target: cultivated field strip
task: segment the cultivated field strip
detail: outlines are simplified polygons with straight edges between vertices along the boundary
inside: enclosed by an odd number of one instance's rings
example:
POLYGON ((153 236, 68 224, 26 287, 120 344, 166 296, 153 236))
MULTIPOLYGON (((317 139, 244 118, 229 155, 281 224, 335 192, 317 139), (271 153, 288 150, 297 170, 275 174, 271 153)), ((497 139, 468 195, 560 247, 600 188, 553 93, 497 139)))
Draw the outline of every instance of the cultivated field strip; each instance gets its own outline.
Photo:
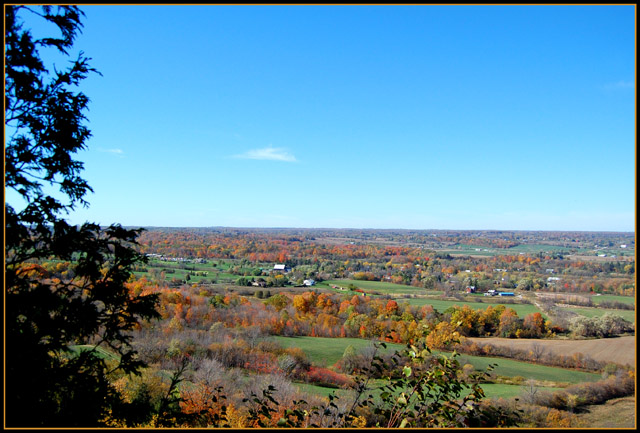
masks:
POLYGON ((532 339, 512 339, 492 337, 488 338, 470 338, 468 339, 479 344, 491 344, 497 346, 506 346, 521 350, 526 350, 530 348, 535 344, 543 346, 547 350, 555 354, 562 355, 571 355, 575 353, 581 353, 589 356, 595 360, 599 361, 612 362, 620 364, 635 365, 636 359, 636 344, 635 336, 624 336, 624 337, 601 339, 583 340, 554 340, 532 339))

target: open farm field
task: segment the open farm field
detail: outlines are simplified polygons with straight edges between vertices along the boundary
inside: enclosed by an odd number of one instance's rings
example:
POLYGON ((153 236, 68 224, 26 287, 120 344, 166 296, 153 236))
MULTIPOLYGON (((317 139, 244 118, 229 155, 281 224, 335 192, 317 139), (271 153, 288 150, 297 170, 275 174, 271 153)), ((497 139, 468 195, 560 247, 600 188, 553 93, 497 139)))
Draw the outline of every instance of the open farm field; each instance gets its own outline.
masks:
POLYGON ((551 299, 558 303, 562 303, 568 299, 578 300, 586 303, 590 299, 592 303, 598 305, 607 302, 613 302, 634 305, 635 303, 635 297, 630 296, 626 296, 606 294, 600 294, 594 295, 586 293, 551 292, 535 292, 534 295, 538 298, 547 299, 551 299))
MULTIPOLYGON (((523 385, 497 384, 489 383, 481 384, 482 389, 485 391, 485 394, 488 399, 499 399, 497 398, 509 399, 516 398, 522 395, 525 388, 525 386, 523 385)), ((554 392, 563 389, 559 387, 542 387, 539 389, 550 392, 554 392)))
MULTIPOLYGON (((330 388, 304 383, 293 383, 300 391, 325 398, 334 393, 342 401, 347 401, 351 402, 355 394, 354 390, 335 388, 330 388)), ((487 398, 492 399, 496 399, 500 398, 507 399, 516 398, 522 395, 524 387, 521 385, 495 384, 482 384, 481 386, 484 391, 487 398)), ((562 389, 557 387, 544 387, 543 390, 553 392, 562 389)), ((370 392, 375 396, 377 392, 370 392)))
POLYGON ((484 257, 502 255, 517 255, 521 253, 526 254, 549 253, 568 253, 572 252, 578 254, 592 254, 592 250, 569 248, 556 245, 542 244, 522 244, 509 248, 496 248, 473 245, 459 244, 452 247, 445 248, 437 251, 454 255, 466 255, 484 257))
MULTIPOLYGON (((109 360, 118 360, 120 356, 102 347, 97 347, 96 354, 99 358, 109 360)), ((69 347, 75 354, 79 354, 82 351, 88 351, 93 350, 96 346, 88 345, 73 345, 69 347)))
POLYGON ((635 252, 632 250, 628 251, 626 250, 621 252, 618 254, 613 254, 617 256, 615 257, 608 256, 602 257, 594 254, 594 252, 592 251, 588 253, 577 253, 569 255, 563 256, 567 260, 579 261, 598 262, 621 261, 635 261, 635 252))
POLYGON ((485 370, 491 364, 496 366, 491 373, 501 376, 510 377, 522 377, 526 379, 533 379, 537 381, 546 381, 560 384, 564 383, 573 384, 596 381, 601 379, 601 375, 597 374, 555 367, 541 365, 520 361, 503 358, 493 357, 485 357, 466 355, 464 354, 459 356, 459 362, 463 365, 466 363, 473 365, 476 370, 485 370))
POLYGON ((459 249, 448 249, 438 250, 438 252, 448 254, 454 257, 457 256, 483 257, 490 257, 494 256, 498 254, 496 250, 490 249, 484 249, 470 248, 472 249, 466 248, 461 248, 459 249))
POLYGON ((533 344, 541 345, 547 350, 555 354, 569 355, 575 353, 581 353, 599 361, 611 362, 623 364, 635 365, 636 359, 636 343, 635 336, 626 336, 616 338, 585 340, 555 340, 533 339, 510 339, 494 337, 486 338, 468 338, 477 343, 493 344, 491 345, 513 347, 514 349, 525 350, 531 348, 533 344))
MULTIPOLYGON (((187 274, 189 277, 188 283, 198 283, 204 280, 204 282, 209 282, 213 279, 217 282, 222 283, 233 284, 239 277, 235 275, 224 273, 220 273, 213 271, 197 271, 193 272, 189 270, 181 269, 170 269, 170 272, 165 272, 165 276, 164 281, 170 281, 174 279, 180 280, 182 281, 187 280, 187 274), (202 272, 208 272, 205 274, 202 272)), ((149 277, 149 274, 145 272, 133 272, 138 277, 149 277)))
POLYGON ((350 284, 352 284, 358 288, 360 288, 365 291, 370 290, 378 292, 382 294, 396 295, 400 294, 433 295, 442 294, 442 291, 428 290, 423 288, 380 281, 370 281, 347 279, 341 279, 337 280, 328 280, 323 283, 330 285, 335 285, 346 288, 350 284))
POLYGON ((543 244, 522 244, 503 250, 508 254, 516 254, 523 253, 527 254, 548 253, 567 253, 573 251, 586 253, 588 250, 569 248, 557 245, 543 244))
POLYGON ((599 304, 603 302, 616 302, 628 304, 635 304, 635 297, 628 296, 610 295, 599 295, 597 296, 590 296, 594 304, 599 304))
POLYGON ((319 396, 325 398, 334 393, 340 400, 344 399, 348 400, 354 396, 354 391, 349 389, 335 388, 324 387, 312 384, 306 383, 294 382, 293 384, 301 391, 309 394, 319 396))
POLYGON ((560 307, 563 308, 586 317, 600 317, 607 313, 617 315, 631 322, 635 322, 635 310, 606 309, 602 308, 592 307, 581 307, 575 306, 568 305, 560 307))
MULTIPOLYGON (((351 296, 356 295, 360 296, 363 294, 352 290, 345 289, 345 290, 336 289, 332 288, 330 284, 326 281, 317 283, 310 289, 315 290, 325 290, 332 293, 338 293, 351 296)), ((375 297, 380 295, 369 295, 375 297)))
MULTIPOLYGON (((515 377, 519 376, 529 379, 572 384, 599 380, 601 375, 554 367, 533 364, 525 362, 502 358, 461 355, 459 359, 461 365, 468 363, 474 366, 476 370, 485 370, 489 364, 498 364, 491 373, 507 377, 515 377)), ((367 340, 352 338, 293 337, 273 336, 272 338, 284 347, 299 347, 308 355, 311 362, 317 365, 327 367, 331 366, 341 358, 347 346, 352 345, 356 350, 367 346, 372 343, 367 340)), ((406 346, 398 344, 392 344, 388 343, 386 351, 401 350, 406 346)))
MULTIPOLYGON (((192 261, 186 262, 180 262, 169 260, 161 260, 157 258, 151 258, 146 265, 147 272, 141 272, 137 271, 133 273, 139 277, 149 277, 151 272, 158 274, 163 271, 165 276, 164 280, 169 281, 173 279, 186 280, 189 274, 189 283, 197 283, 203 281, 208 282, 212 280, 221 283, 233 284, 241 275, 233 274, 228 271, 233 267, 238 266, 239 261, 235 261, 230 259, 224 260, 210 260, 205 263, 197 263, 192 261)), ((258 263, 249 267, 240 268, 240 271, 243 275, 247 270, 250 274, 254 269, 269 268, 273 265, 261 263, 263 264, 258 263)))
POLYGON ((571 248, 558 245, 542 244, 522 244, 509 248, 496 248, 464 244, 459 244, 436 249, 439 253, 445 253, 455 256, 488 257, 509 255, 530 254, 546 253, 551 254, 564 254, 567 259, 597 261, 626 260, 634 258, 635 252, 633 248, 614 248, 603 250, 598 250, 594 248, 571 248), (597 254, 607 254, 604 258, 597 254))
MULTIPOLYGON (((345 349, 350 345, 357 350, 364 348, 372 344, 369 340, 354 338, 335 338, 313 337, 304 336, 298 337, 273 336, 272 338, 284 347, 297 347, 301 349, 308 355, 311 362, 318 366, 329 367, 342 358, 345 349)), ((401 350, 406 346, 399 344, 387 343, 386 351, 401 350)))
MULTIPOLYGON (((455 305, 461 306, 466 305, 473 309, 486 310, 488 306, 494 307, 501 304, 498 302, 479 302, 457 301, 437 299, 410 298, 406 299, 396 299, 397 302, 407 302, 411 305, 421 306, 426 305, 432 305, 434 309, 441 312, 455 305)), ((528 314, 533 313, 542 313, 539 308, 532 304, 502 304, 515 310, 518 316, 522 318, 528 314)))

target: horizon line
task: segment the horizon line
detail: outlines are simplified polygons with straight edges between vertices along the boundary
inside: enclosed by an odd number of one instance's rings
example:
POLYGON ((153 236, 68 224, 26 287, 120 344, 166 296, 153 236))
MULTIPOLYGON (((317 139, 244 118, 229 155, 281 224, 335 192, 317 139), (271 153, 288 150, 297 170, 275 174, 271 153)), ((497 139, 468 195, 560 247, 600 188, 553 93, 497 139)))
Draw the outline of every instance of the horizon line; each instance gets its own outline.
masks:
POLYGON ((581 233, 623 233, 628 234, 635 233, 635 230, 631 231, 625 230, 578 230, 572 229, 570 230, 556 229, 483 229, 479 228, 475 229, 443 229, 431 228, 427 229, 419 228, 380 228, 366 227, 362 228, 352 227, 300 227, 278 226, 222 226, 218 225, 214 226, 176 226, 154 225, 128 225, 120 224, 124 227, 155 228, 154 229, 162 228, 177 229, 218 229, 267 230, 334 230, 373 231, 443 231, 466 232, 558 232, 581 233))

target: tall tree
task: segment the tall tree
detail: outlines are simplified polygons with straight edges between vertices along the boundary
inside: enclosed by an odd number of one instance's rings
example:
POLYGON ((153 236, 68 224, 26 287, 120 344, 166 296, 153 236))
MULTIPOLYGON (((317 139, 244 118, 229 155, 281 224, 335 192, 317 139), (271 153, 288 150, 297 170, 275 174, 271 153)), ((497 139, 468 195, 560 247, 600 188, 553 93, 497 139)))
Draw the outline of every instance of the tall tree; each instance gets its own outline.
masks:
POLYGON ((19 193, 26 203, 22 209, 5 202, 5 406, 6 426, 13 427, 99 426, 106 413, 116 414, 124 409, 120 396, 109 383, 108 376, 114 372, 136 373, 143 364, 135 355, 128 332, 141 320, 156 317, 157 296, 133 296, 126 287, 134 265, 145 258, 134 249, 139 230, 128 230, 116 224, 103 228, 93 222, 73 227, 63 218, 78 205, 88 206, 84 196, 92 189, 80 175, 84 165, 72 155, 85 148, 91 133, 84 124, 89 98, 76 88, 90 73, 97 73, 82 52, 66 69, 50 71, 42 60, 39 50, 54 49, 68 60, 75 39, 82 27, 83 12, 74 6, 5 6, 5 187, 19 193), (56 37, 35 38, 25 24, 26 15, 52 23, 61 33, 56 37), (74 278, 55 279, 40 266, 44 260, 65 260, 73 263, 74 278), (115 354, 117 361, 108 361, 99 356, 98 347, 105 347, 115 354))

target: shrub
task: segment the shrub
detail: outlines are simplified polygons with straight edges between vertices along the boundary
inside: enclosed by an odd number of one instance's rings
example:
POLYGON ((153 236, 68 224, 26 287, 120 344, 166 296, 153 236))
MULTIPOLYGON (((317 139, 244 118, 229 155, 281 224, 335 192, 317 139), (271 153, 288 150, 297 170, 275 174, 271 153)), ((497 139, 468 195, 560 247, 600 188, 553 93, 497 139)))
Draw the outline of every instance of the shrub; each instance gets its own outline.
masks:
POLYGON ((551 393, 545 392, 540 395, 535 403, 560 410, 574 410, 581 406, 588 405, 601 404, 608 400, 631 395, 635 392, 635 386, 634 375, 631 373, 610 377, 606 379, 596 382, 591 382, 573 385, 562 390, 551 393))
POLYGON ((352 384, 352 380, 348 377, 346 375, 335 372, 326 368, 311 366, 305 375, 308 382, 317 384, 321 386, 330 387, 339 387, 344 388, 352 384))

